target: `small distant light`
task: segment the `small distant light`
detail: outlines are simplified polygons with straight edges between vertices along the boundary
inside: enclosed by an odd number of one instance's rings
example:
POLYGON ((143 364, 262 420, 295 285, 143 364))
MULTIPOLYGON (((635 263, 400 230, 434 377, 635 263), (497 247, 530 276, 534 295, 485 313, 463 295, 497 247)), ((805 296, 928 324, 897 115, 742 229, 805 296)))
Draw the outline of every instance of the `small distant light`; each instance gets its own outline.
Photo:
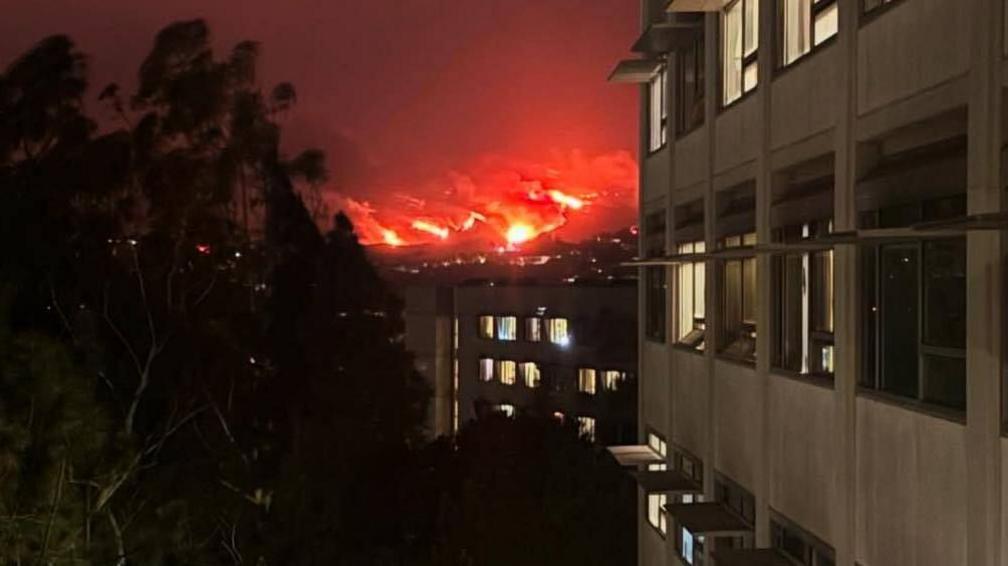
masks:
POLYGON ((234 257, 237 258, 241 258, 242 256, 241 252, 239 251, 237 251, 234 253, 234 257))
POLYGON ((210 253, 211 249, 210 245, 206 244, 197 244, 195 248, 197 252, 204 255, 208 255, 210 253))
POLYGON ((135 246, 138 244, 137 240, 133 239, 128 239, 127 242, 130 246, 135 246))
POLYGON ((254 357, 250 356, 249 359, 249 363, 253 365, 257 364, 256 363, 256 359, 254 357))
POLYGON ((561 347, 565 347, 565 348, 569 346, 571 341, 569 335, 566 335, 559 338, 558 343, 561 347))

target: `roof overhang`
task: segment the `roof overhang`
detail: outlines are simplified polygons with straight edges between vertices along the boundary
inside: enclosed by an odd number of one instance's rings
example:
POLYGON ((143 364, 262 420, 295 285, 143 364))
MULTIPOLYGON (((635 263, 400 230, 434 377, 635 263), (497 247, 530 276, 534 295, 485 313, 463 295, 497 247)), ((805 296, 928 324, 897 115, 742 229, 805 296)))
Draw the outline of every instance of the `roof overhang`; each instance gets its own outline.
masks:
POLYGON ((687 494, 702 493, 702 486, 691 478, 676 470, 652 470, 631 472, 638 484, 647 494, 656 494, 660 493, 671 494, 687 494))
POLYGON ((661 65, 660 61, 652 59, 628 59, 619 62, 610 74, 608 78, 608 82, 619 83, 627 83, 636 84, 649 82, 651 78, 659 69, 661 65))
POLYGON ((671 0, 666 7, 666 12, 716 12, 721 10, 730 0, 671 0))
POLYGON ((680 504, 670 504, 663 507, 669 515, 675 518, 678 523, 692 533, 715 537, 739 536, 751 533, 753 527, 721 503, 711 502, 704 502, 700 503, 680 504))
POLYGON ((650 25, 632 46, 631 51, 651 55, 665 54, 686 47, 702 33, 702 26, 695 22, 661 22, 650 25))
POLYGON ((635 466, 664 463, 665 459, 648 445, 623 445, 621 446, 610 446, 607 449, 621 466, 635 466))
POLYGON ((790 560, 782 554, 777 549, 726 549, 712 551, 712 556, 717 566, 794 566, 795 563, 790 560))

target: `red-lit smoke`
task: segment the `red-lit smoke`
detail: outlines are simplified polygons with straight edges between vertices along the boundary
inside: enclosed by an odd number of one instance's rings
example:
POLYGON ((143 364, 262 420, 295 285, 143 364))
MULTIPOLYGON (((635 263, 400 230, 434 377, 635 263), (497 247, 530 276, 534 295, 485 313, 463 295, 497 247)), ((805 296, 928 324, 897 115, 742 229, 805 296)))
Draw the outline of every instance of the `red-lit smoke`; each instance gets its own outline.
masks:
POLYGON ((617 229, 632 222, 636 215, 638 174, 636 161, 630 152, 624 150, 590 156, 577 150, 564 153, 555 153, 547 159, 535 161, 493 156, 485 157, 467 171, 452 171, 442 178, 410 188, 390 188, 368 192, 385 196, 361 200, 329 194, 329 203, 349 216, 362 243, 369 245, 407 246, 483 239, 495 245, 517 246, 554 231, 566 239, 575 240, 588 237, 600 231, 617 229))

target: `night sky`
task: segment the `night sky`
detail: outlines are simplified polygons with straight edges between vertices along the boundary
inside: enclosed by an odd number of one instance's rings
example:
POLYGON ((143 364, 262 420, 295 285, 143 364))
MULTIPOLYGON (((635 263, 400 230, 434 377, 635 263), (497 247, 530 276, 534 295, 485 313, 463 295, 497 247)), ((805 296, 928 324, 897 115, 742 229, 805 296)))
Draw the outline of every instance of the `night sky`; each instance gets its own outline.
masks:
POLYGON ((530 225, 529 237, 562 225, 557 234, 566 239, 576 239, 633 222, 636 202, 637 89, 604 83, 609 70, 627 51, 637 33, 637 2, 629 0, 357 0, 213 1, 42 0, 11 3, 0 23, 0 63, 4 66, 46 34, 67 33, 90 58, 93 95, 112 80, 128 87, 157 30, 173 20, 207 18, 222 53, 243 38, 262 42, 262 82, 292 81, 298 90, 298 106, 286 121, 286 147, 292 152, 309 145, 320 147, 328 153, 331 177, 325 193, 331 205, 349 210, 365 242, 377 243, 392 230, 401 243, 437 242, 438 236, 411 227, 419 218, 455 237, 472 217, 502 239, 517 223, 530 225))

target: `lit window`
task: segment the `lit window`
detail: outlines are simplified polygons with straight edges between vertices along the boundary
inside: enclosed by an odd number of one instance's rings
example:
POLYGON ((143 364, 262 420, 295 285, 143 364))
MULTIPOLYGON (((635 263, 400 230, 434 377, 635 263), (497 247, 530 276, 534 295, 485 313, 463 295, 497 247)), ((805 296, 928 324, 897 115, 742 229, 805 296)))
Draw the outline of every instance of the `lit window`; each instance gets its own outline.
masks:
POLYGON ((536 317, 530 317, 524 319, 525 339, 529 342, 541 342, 541 319, 536 317))
MULTIPOLYGON (((700 564, 703 553, 704 537, 700 535, 695 535, 690 531, 680 525, 672 530, 676 534, 675 541, 676 549, 680 557, 688 564, 700 564)), ((691 479, 698 485, 702 485, 703 481, 702 465, 700 461, 684 453, 677 451, 674 456, 675 466, 685 476, 691 479)), ((698 503, 703 501, 703 496, 699 494, 682 494, 677 497, 678 502, 682 504, 698 503)))
POLYGON ((758 76, 757 68, 758 28, 758 0, 734 0, 722 13, 722 85, 723 105, 727 106, 757 86, 758 76))
POLYGON ((458 317, 453 317, 453 328, 452 333, 453 345, 453 349, 457 351, 459 347, 459 321, 458 317))
POLYGON ((486 339, 494 339, 494 317, 489 315, 479 316, 478 323, 478 337, 486 339))
POLYGON ((515 361, 509 360, 502 360, 498 362, 498 375, 501 383, 508 385, 514 385, 516 382, 517 365, 515 361))
POLYGON ((511 418, 515 416, 516 409, 513 404, 506 403, 503 403, 496 405, 495 410, 500 413, 507 417, 511 418))
MULTIPOLYGON (((756 316, 756 261, 755 256, 725 261, 721 273, 722 277, 723 331, 723 341, 721 345, 721 353, 728 357, 749 362, 755 362, 756 316)), ((745 235, 727 237, 722 242, 722 247, 729 248, 754 245, 756 240, 754 232, 745 235)))
POLYGON ((481 358, 479 361, 479 375, 480 381, 486 382, 493 381, 494 377, 494 360, 490 358, 481 358))
POLYGON ((594 417, 578 416, 577 419, 579 436, 586 438, 591 441, 595 441, 596 425, 596 421, 594 417))
POLYGON ((517 317, 513 316, 501 316, 496 318, 497 336, 497 340, 509 341, 513 341, 517 339, 517 317))
POLYGON ((569 344, 568 325, 568 320, 565 318, 552 318, 547 320, 547 336, 550 342, 558 345, 565 346, 569 344))
POLYGON ((617 391, 621 384, 626 378, 626 373, 616 370, 607 370, 602 372, 603 389, 610 391, 617 391))
POLYGON ((596 393, 596 370, 591 368, 580 368, 578 371, 578 391, 586 394, 593 395, 596 393))
POLYGON ((653 152, 663 147, 667 140, 667 119, 666 96, 667 71, 664 66, 652 76, 649 82, 649 149, 653 152))
MULTIPOLYGON (((681 344, 700 351, 704 350, 705 328, 705 265, 703 261, 697 261, 678 265, 678 283, 676 307, 678 311, 677 322, 677 342, 681 344)), ((700 254, 705 252, 705 243, 700 241, 678 245, 678 254, 700 254)))
MULTIPOLYGON (((649 524, 656 529, 664 536, 667 532, 667 516, 664 510, 667 500, 667 495, 663 493, 659 494, 648 494, 647 509, 647 519, 649 524)), ((653 433, 648 433, 648 446, 653 450, 664 458, 667 456, 667 446, 665 440, 653 433)), ((663 463, 659 464, 648 464, 648 470, 659 471, 667 469, 667 464, 663 463)))
MULTIPOLYGON (((797 373, 830 376, 833 372, 833 250, 784 255, 773 258, 776 326, 774 365, 797 373)), ((823 236, 830 232, 830 222, 822 221, 777 229, 778 241, 795 241, 816 236, 823 236)))
POLYGON ((539 387, 541 383, 541 373, 538 365, 534 362, 525 362, 520 365, 521 378, 526 387, 531 388, 539 387))
POLYGON ((836 0, 782 0, 782 62, 785 67, 809 52, 813 46, 817 46, 836 35, 838 28, 838 9, 836 0))

